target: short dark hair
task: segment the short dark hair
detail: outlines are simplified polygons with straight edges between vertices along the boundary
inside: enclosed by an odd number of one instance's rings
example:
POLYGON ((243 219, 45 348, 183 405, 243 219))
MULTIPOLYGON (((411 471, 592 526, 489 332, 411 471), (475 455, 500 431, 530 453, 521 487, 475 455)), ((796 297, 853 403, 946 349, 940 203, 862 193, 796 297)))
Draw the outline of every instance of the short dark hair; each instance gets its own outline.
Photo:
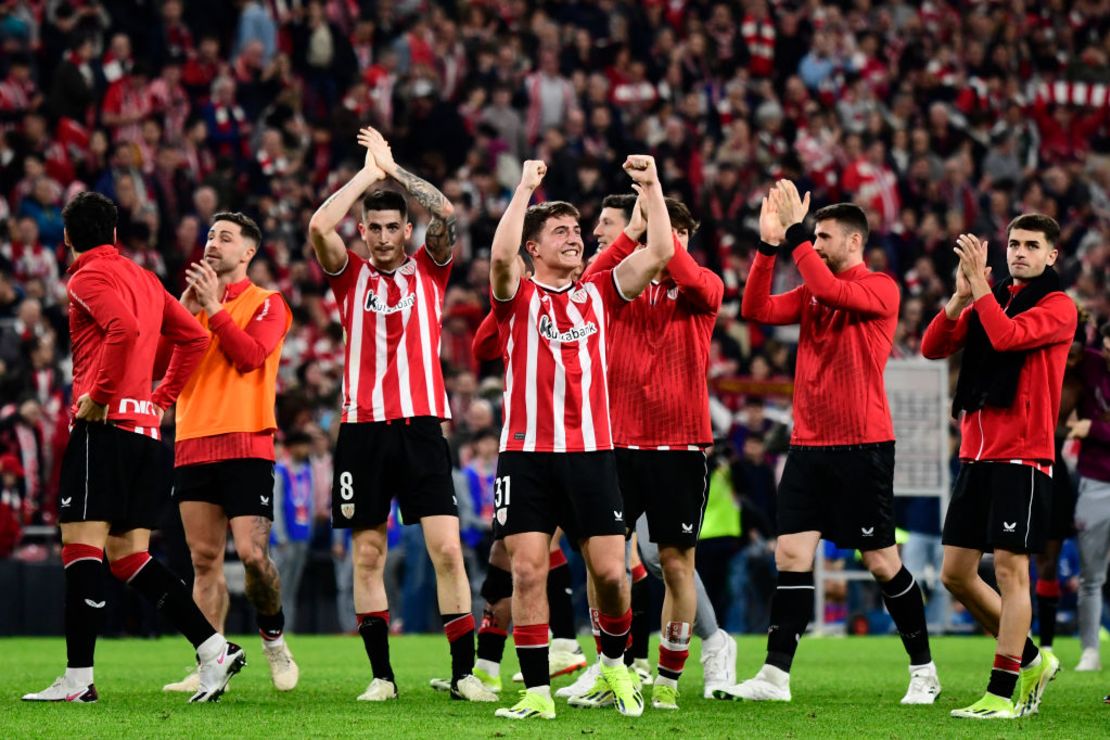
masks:
POLYGON ((860 233, 864 245, 868 242, 869 232, 869 226, 866 214, 861 207, 853 203, 839 203, 823 207, 814 214, 815 221, 834 220, 850 232, 860 233))
POLYGON ((222 211, 215 214, 212 218, 212 223, 214 224, 219 221, 227 221, 239 225, 243 237, 249 241, 253 242, 256 247, 260 246, 262 241, 262 234, 260 228, 255 221, 248 216, 241 212, 222 211))
POLYGON ((523 243, 536 240, 547 221, 552 218, 571 216, 578 220, 581 214, 576 207, 565 201, 547 201, 532 206, 527 209, 524 220, 522 237, 523 243))
POLYGON ((1060 226, 1054 219, 1046 215, 1034 213, 1020 215, 1012 220, 1007 227, 1007 239, 1014 228, 1042 233, 1048 245, 1054 247, 1060 235, 1060 226))
POLYGON ((700 224, 693 216, 688 207, 680 200, 674 198, 666 197, 665 201, 673 230, 686 230, 691 237, 698 228, 700 224))
POLYGON ((613 194, 605 196, 600 207, 618 209, 623 212, 626 222, 631 221, 637 197, 635 194, 613 194))
POLYGON ((379 211, 396 210, 400 212, 402 221, 407 221, 407 204, 405 198, 398 192, 386 189, 377 189, 366 195, 362 201, 363 218, 365 219, 368 212, 373 211, 379 211))
POLYGON ((70 244, 75 252, 81 253, 102 245, 114 243, 118 213, 118 209, 113 201, 100 193, 91 191, 84 191, 73 197, 62 210, 63 224, 70 244))

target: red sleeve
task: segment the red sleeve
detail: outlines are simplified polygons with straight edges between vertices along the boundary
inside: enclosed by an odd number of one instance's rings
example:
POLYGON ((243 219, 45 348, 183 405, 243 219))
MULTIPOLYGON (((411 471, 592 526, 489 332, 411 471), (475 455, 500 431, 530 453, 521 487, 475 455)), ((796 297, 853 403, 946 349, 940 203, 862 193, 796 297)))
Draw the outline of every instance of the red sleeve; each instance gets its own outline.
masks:
POLYGON ((897 284, 889 276, 879 273, 873 273, 857 281, 839 280, 806 241, 794 250, 794 258, 806 286, 817 299, 828 306, 874 316, 898 316, 900 294, 897 284))
POLYGON ((491 313, 497 323, 509 318, 513 312, 517 302, 525 299, 526 294, 530 293, 530 281, 522 278, 518 282, 516 290, 512 297, 504 300, 498 299, 494 294, 491 285, 490 292, 491 313))
POLYGON ((1074 336, 1077 324, 1077 309, 1071 299, 1062 292, 1049 294, 1036 305, 1012 318, 1007 316, 992 293, 983 296, 972 304, 995 351, 1021 351, 1039 348, 1067 341, 1074 336))
POLYGON ((922 355, 926 358, 934 360, 948 357, 960 350, 963 346, 966 338, 971 307, 963 309, 957 320, 951 320, 943 310, 937 314, 926 329, 922 337, 921 346, 922 355))
POLYGON ((152 380, 156 381, 160 380, 164 377, 173 353, 174 345, 163 336, 160 336, 156 351, 152 376, 152 380))
POLYGON ((626 258, 635 251, 637 244, 633 241, 622 231, 614 241, 605 249, 600 251, 592 263, 587 268, 582 277, 584 281, 597 272, 614 269, 626 258))
POLYGON ((118 382, 124 377, 126 365, 131 359, 132 350, 140 334, 140 326, 138 320, 121 299, 114 285, 102 273, 85 269, 77 272, 69 281, 68 290, 69 296, 80 304, 104 333, 99 355, 98 374, 89 387, 90 398, 97 403, 103 405, 120 395, 118 382))
POLYGON ((428 252, 426 246, 423 245, 414 253, 413 258, 423 270, 426 273, 433 279, 440 289, 441 297, 447 286, 453 265, 453 259, 449 259, 448 262, 442 265, 438 264, 428 252))
POLYGON ((358 268, 361 258, 348 248, 347 253, 347 259, 343 267, 336 273, 332 274, 321 268, 336 298, 337 303, 342 306, 347 295, 354 290, 358 274, 358 268))
POLYGON ((273 294, 257 309, 244 329, 237 326, 226 310, 221 310, 209 318, 209 328, 216 338, 220 340, 219 349, 241 374, 250 372, 261 367, 283 338, 287 330, 289 312, 283 299, 277 294, 273 294))
POLYGON ((667 269, 685 297, 698 309, 704 312, 718 312, 722 301, 724 287, 721 278, 708 269, 700 266, 675 237, 675 252, 668 264, 667 269))
POLYGON ((209 334, 191 314, 173 297, 163 290, 164 304, 163 321, 161 329, 162 336, 175 345, 164 379, 152 396, 152 401, 159 407, 164 409, 173 404, 192 374, 201 362, 210 342, 209 334))
POLYGON ((744 319, 770 325, 796 324, 800 322, 802 305, 802 288, 798 287, 782 295, 772 296, 770 292, 774 271, 775 257, 756 252, 756 253, 742 297, 741 315, 744 319))
POLYGON ((475 358, 481 361, 489 361, 497 359, 501 353, 499 329, 496 314, 492 310, 483 320, 477 330, 472 343, 472 350, 475 358))
POLYGON ((601 295, 604 305, 609 309, 619 310, 630 303, 635 297, 629 298, 623 294, 617 282, 615 271, 611 269, 597 272, 587 278, 582 282, 593 284, 601 295))

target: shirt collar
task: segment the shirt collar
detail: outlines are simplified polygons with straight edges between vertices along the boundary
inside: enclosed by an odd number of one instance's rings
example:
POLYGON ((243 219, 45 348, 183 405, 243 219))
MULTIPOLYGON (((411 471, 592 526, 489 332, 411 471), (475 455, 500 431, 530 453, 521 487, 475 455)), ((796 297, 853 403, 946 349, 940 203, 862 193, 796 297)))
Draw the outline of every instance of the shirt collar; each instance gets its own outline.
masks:
POLYGON ((225 290, 224 302, 230 301, 235 299, 245 291, 251 284, 250 278, 245 278, 238 282, 228 285, 225 290))
POLYGON ((120 252, 114 245, 107 244, 90 249, 78 254, 77 257, 67 270, 67 274, 72 274, 96 259, 114 256, 119 256, 120 252))

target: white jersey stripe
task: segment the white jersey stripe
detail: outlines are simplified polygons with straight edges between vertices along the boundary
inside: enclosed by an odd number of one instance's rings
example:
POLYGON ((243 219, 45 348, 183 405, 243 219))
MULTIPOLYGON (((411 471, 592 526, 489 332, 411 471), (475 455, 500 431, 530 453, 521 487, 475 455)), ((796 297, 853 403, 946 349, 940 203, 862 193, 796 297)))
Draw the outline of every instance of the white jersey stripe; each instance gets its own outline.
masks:
MULTIPOLYGON (((563 362, 561 345, 550 342, 543 343, 554 361, 553 376, 552 405, 552 452, 566 452, 566 369, 563 362)), ((548 302, 546 312, 553 325, 559 326, 552 304, 548 302)), ((584 346, 586 342, 579 342, 579 346, 584 346)))
POLYGON ((532 328, 538 325, 540 304, 540 293, 536 291, 531 295, 528 311, 528 321, 526 367, 525 407, 526 429, 523 451, 535 452, 537 437, 536 433, 537 425, 537 392, 538 348, 539 334, 532 328))
MULTIPOLYGON (((580 391, 581 395, 581 429, 584 451, 597 451, 597 444, 590 398, 592 385, 593 371, 588 341, 579 341, 578 346, 578 355, 581 371, 580 391)), ((572 301, 566 303, 568 316, 574 325, 580 325, 586 322, 572 301)), ((604 314, 600 307, 600 302, 599 298, 593 302, 595 316, 600 322, 604 314)), ((556 416, 557 423, 561 422, 561 418, 556 416)), ((593 286, 587 286, 587 294, 593 286)))
POLYGON ((509 439, 510 429, 512 425, 512 396, 514 388, 513 379, 513 350, 514 346, 513 331, 515 316, 510 318, 509 325, 508 339, 506 349, 505 388, 503 394, 503 405, 504 413, 503 426, 500 443, 500 449, 505 449, 509 439))
MULTIPOLYGON (((375 315, 376 324, 375 335, 375 361, 374 365, 375 375, 371 400, 373 419, 386 419, 384 392, 384 378, 388 365, 388 339, 387 318, 384 313, 378 312, 375 315)), ((382 305, 388 305, 389 281, 382 279, 378 283, 375 293, 382 305)), ((363 312, 363 305, 355 306, 356 311, 363 312)))
MULTIPOLYGON (((363 308, 366 298, 367 285, 370 277, 368 268, 364 265, 360 265, 355 291, 348 308, 351 319, 351 332, 347 339, 350 344, 349 356, 358 358, 362 356, 364 312, 363 308)), ((345 397, 350 399, 343 422, 354 423, 359 422, 357 400, 359 396, 361 362, 346 362, 348 384, 345 390, 345 397)))
MULTIPOLYGON (((422 357, 426 360, 423 364, 425 386, 425 390, 432 415, 437 417, 439 413, 439 400, 437 396, 433 378, 433 364, 439 361, 439 348, 433 353, 431 344, 431 335, 428 323, 428 310, 419 310, 417 316, 419 328, 419 338, 422 351, 422 357)), ((415 276, 416 305, 428 308, 427 303, 428 297, 425 292, 425 281, 418 271, 415 276)), ((436 320, 439 321, 438 310, 438 303, 432 308, 436 313, 436 320)))
MULTIPOLYGON (((402 332, 398 342, 396 358, 398 390, 401 409, 404 416, 409 417, 413 416, 413 398, 410 373, 408 340, 409 336, 408 328, 412 310, 411 308, 406 308, 401 311, 402 332)), ((406 295, 408 291, 408 281, 399 273, 396 279, 396 283, 400 289, 401 295, 406 295)), ((417 306, 417 315, 423 317, 424 313, 417 306)), ((417 287, 419 284, 419 277, 416 277, 417 287)))

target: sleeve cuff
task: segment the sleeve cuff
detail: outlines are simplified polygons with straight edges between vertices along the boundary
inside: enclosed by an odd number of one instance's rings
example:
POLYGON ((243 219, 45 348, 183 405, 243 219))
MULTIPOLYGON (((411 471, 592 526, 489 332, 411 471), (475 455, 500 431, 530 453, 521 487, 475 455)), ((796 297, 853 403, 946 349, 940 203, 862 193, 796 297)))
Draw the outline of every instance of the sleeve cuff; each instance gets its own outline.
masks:
POLYGON ((758 252, 770 257, 776 257, 779 250, 779 247, 760 240, 757 248, 758 252))
POLYGON ((792 254, 797 247, 806 242, 810 241, 809 229, 802 223, 797 223, 788 228, 785 234, 785 238, 783 244, 784 249, 788 254, 792 254))

